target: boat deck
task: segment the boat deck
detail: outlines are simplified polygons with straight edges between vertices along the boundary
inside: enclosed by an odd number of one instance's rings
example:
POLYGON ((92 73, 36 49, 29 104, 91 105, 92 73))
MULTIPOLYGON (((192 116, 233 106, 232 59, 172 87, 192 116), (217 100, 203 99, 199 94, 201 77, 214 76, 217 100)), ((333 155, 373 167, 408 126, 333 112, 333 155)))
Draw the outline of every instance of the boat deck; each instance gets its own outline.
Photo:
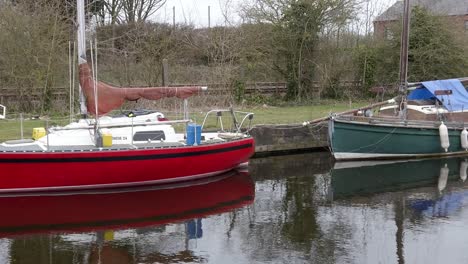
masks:
MULTIPOLYGON (((150 142, 130 144, 115 144, 110 147, 105 147, 99 148, 93 145, 77 145, 55 146, 50 146, 42 145, 34 143, 22 143, 18 142, 17 144, 9 144, 9 146, 0 145, 0 152, 71 152, 94 151, 111 151, 118 150, 141 149, 168 148, 187 146, 181 142, 150 142)), ((200 144, 202 145, 211 144, 216 143, 223 142, 223 140, 209 140, 200 144)))
POLYGON ((40 152, 45 150, 38 145, 29 145, 21 146, 7 147, 0 145, 0 151, 3 152, 13 152, 11 151, 20 152, 40 152))

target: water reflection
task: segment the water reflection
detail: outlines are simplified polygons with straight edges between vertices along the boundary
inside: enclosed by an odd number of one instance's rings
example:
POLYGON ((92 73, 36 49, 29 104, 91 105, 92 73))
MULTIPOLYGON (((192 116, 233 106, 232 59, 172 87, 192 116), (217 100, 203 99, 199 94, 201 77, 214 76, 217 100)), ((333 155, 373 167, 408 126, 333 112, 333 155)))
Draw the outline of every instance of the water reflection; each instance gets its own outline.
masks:
POLYGON ((467 263, 468 255, 464 254, 468 239, 468 187, 466 183, 468 159, 455 158, 402 161, 334 163, 329 153, 312 153, 297 155, 272 157, 252 160, 249 166, 250 176, 245 174, 225 175, 192 185, 124 193, 100 194, 80 194, 62 197, 42 197, 0 198, 0 206, 3 212, 0 221, 0 263, 312 263, 467 263))
MULTIPOLYGON (((461 235, 454 231, 451 222, 460 222, 460 214, 467 214, 466 205, 468 201, 468 191, 465 185, 468 163, 467 158, 447 158, 437 159, 397 161, 336 163, 331 171, 331 196, 334 204, 342 204, 346 206, 357 206, 368 214, 380 215, 380 219, 371 223, 361 223, 362 231, 379 240, 367 237, 363 240, 374 245, 362 249, 368 254, 363 254, 353 257, 362 261, 379 261, 405 263, 440 263, 441 261, 449 263, 464 263, 467 258, 456 249, 461 247, 456 241, 460 242, 461 235), (385 251, 377 253, 366 251, 370 248, 378 250, 375 245, 385 251), (439 237, 438 231, 448 237, 448 241, 439 237), (380 222, 380 232, 386 235, 379 234, 378 222, 380 222), (393 236, 394 244, 389 246, 393 236), (394 229, 394 234, 388 231, 394 229)), ((468 222, 462 219, 462 225, 458 227, 462 233, 468 222)), ((375 220, 375 216, 366 215, 361 221, 375 220)), ((464 244, 468 242, 464 237, 464 244)))
POLYGON ((447 182, 460 179, 465 182, 467 171, 468 163, 465 159, 459 158, 451 158, 447 159, 404 160, 396 161, 381 161, 349 162, 335 163, 331 175, 333 197, 337 199, 345 197, 391 191, 401 190, 425 186, 436 186, 439 192, 443 192, 447 186, 447 182))
POLYGON ((247 172, 233 171, 216 177, 203 180, 147 188, 78 193, 32 194, 20 196, 8 196, 0 197, 0 209, 2 213, 0 220, 0 236, 5 237, 13 237, 13 239, 2 239, 4 252, 10 256, 2 256, 12 263, 126 263, 147 262, 151 263, 202 262, 205 258, 201 256, 196 256, 189 250, 191 241, 203 238, 204 234, 202 217, 228 212, 252 203, 254 198, 254 184, 247 172), (165 240, 165 245, 153 244, 165 240))
POLYGON ((468 189, 465 185, 468 163, 465 158, 430 159, 424 160, 332 163, 327 156, 319 154, 309 154, 256 161, 262 169, 255 177, 257 186, 254 221, 262 224, 262 216, 268 215, 268 224, 272 223, 277 225, 270 229, 271 235, 263 232, 256 236, 270 237, 276 241, 272 248, 255 252, 262 261, 271 259, 275 262, 288 262, 288 258, 300 262, 327 263, 465 263, 468 258, 464 253, 464 245, 468 244, 468 237, 464 234, 468 224, 467 215, 468 189), (276 176, 279 170, 284 177, 276 176))

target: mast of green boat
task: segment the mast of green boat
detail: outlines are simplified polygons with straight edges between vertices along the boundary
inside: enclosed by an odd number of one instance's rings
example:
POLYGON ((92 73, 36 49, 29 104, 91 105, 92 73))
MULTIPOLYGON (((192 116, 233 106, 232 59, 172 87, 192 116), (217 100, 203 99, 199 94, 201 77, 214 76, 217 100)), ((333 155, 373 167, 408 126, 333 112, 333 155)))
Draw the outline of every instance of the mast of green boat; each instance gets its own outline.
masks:
POLYGON ((407 102, 408 80, 408 60, 409 38, 410 16, 410 9, 409 0, 404 0, 403 20, 402 27, 403 27, 401 35, 400 63, 399 70, 399 114, 400 118, 405 119, 407 118, 407 102))

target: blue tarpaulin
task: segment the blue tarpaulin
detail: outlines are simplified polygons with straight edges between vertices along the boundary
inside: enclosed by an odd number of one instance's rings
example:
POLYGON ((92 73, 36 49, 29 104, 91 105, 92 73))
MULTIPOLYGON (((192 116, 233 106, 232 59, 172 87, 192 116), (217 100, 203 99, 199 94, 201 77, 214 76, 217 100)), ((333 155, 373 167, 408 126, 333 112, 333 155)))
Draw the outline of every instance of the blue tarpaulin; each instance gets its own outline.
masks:
POLYGON ((468 193, 465 191, 460 193, 451 193, 445 194, 441 197, 435 200, 421 200, 419 199, 409 202, 411 208, 418 213, 428 217, 448 217, 458 212, 464 208, 468 203, 468 193))
POLYGON ((462 83, 457 79, 450 79, 448 80, 442 80, 422 82, 423 87, 412 91, 408 96, 408 100, 418 100, 433 99, 437 98, 443 105, 447 110, 452 111, 458 111, 466 109, 468 110, 468 93, 462 83), (435 95, 435 90, 451 90, 453 94, 447 95, 435 95))
POLYGON ((187 229, 186 231, 189 239, 195 239, 202 238, 203 236, 202 222, 201 219, 193 219, 187 222, 187 229))

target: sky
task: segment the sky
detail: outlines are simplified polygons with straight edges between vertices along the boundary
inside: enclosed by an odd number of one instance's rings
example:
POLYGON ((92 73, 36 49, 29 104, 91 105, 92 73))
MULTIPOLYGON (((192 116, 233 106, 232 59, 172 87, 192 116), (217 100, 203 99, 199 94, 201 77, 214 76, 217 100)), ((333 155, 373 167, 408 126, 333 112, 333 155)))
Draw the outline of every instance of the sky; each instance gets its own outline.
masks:
POLYGON ((210 6, 211 20, 211 25, 222 25, 225 21, 223 14, 224 13, 230 14, 230 20, 234 19, 238 21, 240 18, 236 13, 236 9, 242 1, 240 0, 167 0, 166 5, 156 14, 157 20, 166 22, 172 24, 173 18, 173 7, 175 7, 175 11, 176 23, 185 23, 192 24, 198 27, 204 27, 208 26, 208 6, 210 6))
MULTIPOLYGON (((210 6, 211 12, 211 26, 218 25, 223 25, 225 21, 223 13, 228 13, 230 22, 239 22, 241 19, 236 11, 240 5, 249 1, 250 0, 167 0, 165 6, 155 14, 156 20, 172 24, 173 16, 173 7, 175 7, 175 11, 176 23, 185 23, 192 24, 197 27, 204 27, 208 26, 208 6, 210 6)), ((387 8, 398 0, 370 0, 370 5, 372 9, 383 10, 387 8)), ((361 10, 365 10, 364 6, 361 10)))

